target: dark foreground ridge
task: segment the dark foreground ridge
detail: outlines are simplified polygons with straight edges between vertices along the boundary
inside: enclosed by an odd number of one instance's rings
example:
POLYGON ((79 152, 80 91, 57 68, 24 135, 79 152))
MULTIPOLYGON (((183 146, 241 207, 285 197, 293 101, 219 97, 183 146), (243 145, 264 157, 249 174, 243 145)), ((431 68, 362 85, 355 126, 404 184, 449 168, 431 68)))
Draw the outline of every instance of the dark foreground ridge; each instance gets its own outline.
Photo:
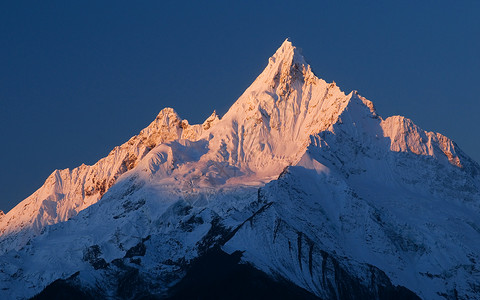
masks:
MULTIPOLYGON (((167 299, 171 300, 192 299, 321 299, 313 294, 283 279, 277 280, 247 264, 240 264, 241 252, 236 252, 230 255, 218 249, 214 249, 194 261, 190 266, 185 277, 171 289, 168 295, 154 295, 145 290, 140 294, 133 295, 129 294, 117 294, 117 299, 167 299)), ((337 270, 336 284, 340 292, 337 299, 356 299, 360 300, 367 299, 421 299, 407 288, 394 286, 389 282, 385 282, 381 285, 377 286, 375 291, 369 290, 362 287, 350 277, 345 270, 337 270)), ((104 299, 106 295, 92 291, 85 291, 77 284, 75 277, 79 274, 75 274, 68 279, 57 280, 48 286, 39 294, 31 299, 35 300, 68 299, 73 300, 82 299, 104 299)), ((143 283, 132 279, 132 284, 142 285, 143 283)), ((138 291, 142 289, 137 286, 130 289, 138 291)))
POLYGON ((166 299, 172 300, 189 299, 319 299, 319 298, 305 290, 285 280, 276 281, 262 272, 247 264, 239 264, 241 256, 241 252, 235 252, 231 256, 220 250, 213 250, 199 259, 192 265, 187 274, 172 290, 172 295, 166 299))

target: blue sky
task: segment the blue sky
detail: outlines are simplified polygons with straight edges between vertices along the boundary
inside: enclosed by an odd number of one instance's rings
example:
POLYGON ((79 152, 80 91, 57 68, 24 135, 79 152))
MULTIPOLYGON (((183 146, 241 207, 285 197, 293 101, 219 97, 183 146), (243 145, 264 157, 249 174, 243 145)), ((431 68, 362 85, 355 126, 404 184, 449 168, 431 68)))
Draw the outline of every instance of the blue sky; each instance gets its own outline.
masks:
POLYGON ((53 169, 73 168, 83 163, 92 164, 150 123, 162 108, 170 106, 191 123, 202 122, 215 109, 222 115, 265 67, 268 59, 288 36, 300 48, 318 76, 328 81, 334 80, 346 93, 354 89, 373 102, 382 116, 404 115, 426 130, 440 132, 455 140, 467 154, 480 162, 479 122, 480 106, 478 90, 480 79, 480 1, 326 1, 212 1, 208 2, 186 1, 13 1, 0 3, 0 153, 3 163, 0 172, 0 210, 7 211, 41 186, 53 169))

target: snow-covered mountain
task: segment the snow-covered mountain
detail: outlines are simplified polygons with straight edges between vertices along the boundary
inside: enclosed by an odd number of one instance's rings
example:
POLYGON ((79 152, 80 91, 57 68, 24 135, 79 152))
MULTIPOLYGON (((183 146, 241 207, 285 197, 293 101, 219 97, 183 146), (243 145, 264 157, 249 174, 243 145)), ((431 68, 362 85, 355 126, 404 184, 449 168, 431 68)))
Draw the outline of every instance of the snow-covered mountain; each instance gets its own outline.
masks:
POLYGON ((74 169, 55 170, 47 179, 43 186, 4 216, 0 216, 0 253, 13 249, 18 249, 23 246, 32 238, 40 233, 46 226, 65 221, 74 216, 80 211, 97 202, 110 187, 116 182, 117 178, 127 171, 135 167, 147 153, 157 145, 184 138, 194 139, 219 120, 214 112, 202 125, 189 125, 187 120, 181 120, 174 110, 170 108, 166 108, 161 111, 153 122, 136 136, 132 137, 129 141, 113 149, 108 156, 100 160, 93 166, 82 165, 74 169))
POLYGON ((354 91, 346 95, 336 85, 317 78, 297 48, 287 39, 269 60, 267 67, 220 120, 214 112, 202 125, 190 125, 169 108, 164 109, 149 126, 94 165, 54 172, 40 189, 0 218, 0 298, 29 298, 41 292, 40 297, 62 292, 88 297, 138 298, 150 296, 161 298, 247 296, 243 287, 247 286, 258 295, 281 295, 293 298, 356 299, 431 299, 480 299, 480 166, 460 150, 453 141, 438 133, 424 131, 407 118, 395 116, 384 119, 377 114, 372 103, 354 91))

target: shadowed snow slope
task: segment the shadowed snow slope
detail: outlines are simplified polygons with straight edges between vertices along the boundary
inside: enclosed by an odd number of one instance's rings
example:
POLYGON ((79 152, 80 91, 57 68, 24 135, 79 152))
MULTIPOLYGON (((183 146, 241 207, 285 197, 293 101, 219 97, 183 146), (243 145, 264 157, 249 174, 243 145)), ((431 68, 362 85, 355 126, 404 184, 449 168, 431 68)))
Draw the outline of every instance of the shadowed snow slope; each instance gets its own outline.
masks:
POLYGON ((70 288, 97 298, 180 297, 175 291, 193 280, 192 266, 210 261, 213 253, 244 254, 239 259, 274 279, 301 287, 306 294, 326 299, 449 298, 479 298, 480 208, 480 167, 444 135, 422 130, 407 118, 396 116, 383 119, 377 114, 372 103, 354 92, 345 95, 337 86, 316 77, 297 49, 287 39, 270 59, 266 68, 220 120, 214 112, 202 125, 190 125, 169 108, 164 109, 149 126, 94 165, 54 172, 39 190, 1 217, 0 296, 26 298, 31 297, 55 281, 49 288, 66 285, 70 288))

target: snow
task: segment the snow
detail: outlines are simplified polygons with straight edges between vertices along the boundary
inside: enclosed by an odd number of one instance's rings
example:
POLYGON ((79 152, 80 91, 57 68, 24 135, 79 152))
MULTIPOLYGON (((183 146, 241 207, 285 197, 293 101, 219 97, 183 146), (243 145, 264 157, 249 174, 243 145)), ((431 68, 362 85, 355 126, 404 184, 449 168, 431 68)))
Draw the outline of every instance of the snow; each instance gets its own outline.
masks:
POLYGON ((47 179, 44 185, 29 197, 20 203, 0 219, 0 253, 15 249, 19 249, 23 246, 32 238, 40 233, 46 226, 67 220, 75 216, 79 212, 100 200, 101 198, 123 173, 135 167, 145 156, 149 151, 157 145, 177 140, 187 136, 193 139, 200 135, 210 126, 219 120, 215 113, 207 119, 203 125, 187 125, 188 121, 180 119, 176 112, 171 108, 166 108, 161 111, 153 122, 139 133, 121 146, 116 147, 105 157, 92 166, 83 165, 74 169, 55 170, 47 179))
POLYGON ((287 39, 270 59, 265 69, 221 119, 214 113, 202 124, 191 125, 180 118, 172 108, 164 108, 150 125, 94 165, 55 171, 40 189, 0 218, 0 271, 0 297, 29 298, 57 278, 67 278, 78 271, 83 286, 96 287, 99 282, 108 288, 116 274, 113 262, 122 258, 127 265, 139 267, 140 273, 157 283, 151 292, 162 294, 185 274, 184 266, 217 242, 225 252, 245 251, 242 260, 273 276, 280 276, 322 297, 329 298, 328 284, 317 280, 324 275, 332 283, 335 277, 329 264, 338 263, 362 284, 367 285, 373 268, 383 271, 395 285, 403 285, 425 298, 434 299, 457 292, 461 297, 478 297, 480 238, 480 167, 456 146, 454 142, 441 134, 424 131, 407 118, 395 116, 384 119, 376 113, 373 103, 354 91, 346 95, 337 86, 316 77, 297 48, 287 39), (142 242, 147 248, 140 267, 124 259, 127 250, 142 242), (95 269, 84 254, 95 245, 100 251, 99 257, 111 266, 106 269, 95 269))

